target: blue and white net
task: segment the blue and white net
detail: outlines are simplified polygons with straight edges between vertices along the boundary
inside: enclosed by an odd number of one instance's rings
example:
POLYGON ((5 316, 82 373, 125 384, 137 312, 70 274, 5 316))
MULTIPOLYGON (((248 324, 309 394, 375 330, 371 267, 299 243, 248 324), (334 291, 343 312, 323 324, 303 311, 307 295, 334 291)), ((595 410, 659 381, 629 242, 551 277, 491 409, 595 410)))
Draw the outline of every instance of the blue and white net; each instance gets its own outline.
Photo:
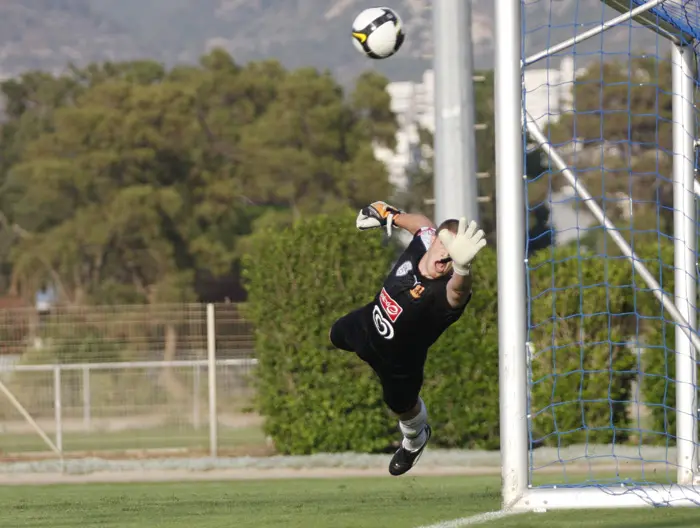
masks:
MULTIPOLYGON (((670 485, 677 482, 676 443, 676 323, 619 249, 556 165, 534 143, 531 131, 525 135, 527 157, 528 257, 527 271, 529 363, 529 404, 530 478, 533 486, 636 486, 644 484, 670 485)), ((627 241, 667 294, 674 296, 673 101, 671 56, 672 44, 664 35, 672 34, 691 49, 700 35, 700 1, 666 1, 647 12, 644 20, 628 20, 617 27, 528 66, 524 69, 523 107, 537 126, 627 241), (648 28, 657 25, 661 33, 648 28)), ((615 0, 617 11, 599 0, 522 0, 523 60, 646 3, 641 0, 615 0)), ((697 136, 695 128, 684 132, 697 136)))

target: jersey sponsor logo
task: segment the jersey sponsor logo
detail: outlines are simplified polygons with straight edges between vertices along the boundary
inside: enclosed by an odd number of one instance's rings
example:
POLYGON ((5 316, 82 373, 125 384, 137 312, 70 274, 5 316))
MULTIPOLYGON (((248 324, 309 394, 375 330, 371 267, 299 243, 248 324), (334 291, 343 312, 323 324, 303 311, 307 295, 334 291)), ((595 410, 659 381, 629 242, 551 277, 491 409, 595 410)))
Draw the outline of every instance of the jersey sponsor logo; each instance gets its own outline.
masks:
POLYGON ((390 322, 385 319, 377 305, 375 305, 373 309, 373 321, 378 333, 387 340, 391 340, 394 336, 394 331, 393 327, 390 322))
POLYGON ((407 275, 413 268, 412 263, 411 261, 405 261, 397 270, 395 275, 399 277, 407 275))
POLYGON ((396 321, 401 314, 403 310, 401 306, 389 295, 385 288, 383 288, 379 296, 380 303, 384 311, 389 318, 392 323, 396 321))
POLYGON ((427 228, 422 228, 418 231, 418 235, 423 243, 426 250, 430 248, 433 238, 435 234, 435 229, 426 227, 427 228))

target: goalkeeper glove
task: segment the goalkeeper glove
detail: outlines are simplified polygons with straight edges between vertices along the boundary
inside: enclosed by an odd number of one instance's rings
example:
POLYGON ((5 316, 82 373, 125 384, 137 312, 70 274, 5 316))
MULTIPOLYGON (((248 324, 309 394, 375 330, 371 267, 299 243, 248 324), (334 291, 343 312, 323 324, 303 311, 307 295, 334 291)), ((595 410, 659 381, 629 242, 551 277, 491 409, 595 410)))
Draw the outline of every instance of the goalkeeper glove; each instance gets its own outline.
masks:
POLYGON ((376 201, 360 210, 356 220, 356 227, 360 230, 367 230, 386 226, 388 236, 391 236, 391 230, 395 217, 404 212, 382 201, 376 201))
POLYGON ((479 229, 475 221, 471 221, 467 227, 466 218, 462 217, 459 222, 457 233, 453 233, 446 229, 441 230, 438 235, 440 240, 447 250, 453 262, 453 269, 456 274, 464 276, 470 274, 471 263, 479 251, 486 246, 486 240, 483 230, 479 229))

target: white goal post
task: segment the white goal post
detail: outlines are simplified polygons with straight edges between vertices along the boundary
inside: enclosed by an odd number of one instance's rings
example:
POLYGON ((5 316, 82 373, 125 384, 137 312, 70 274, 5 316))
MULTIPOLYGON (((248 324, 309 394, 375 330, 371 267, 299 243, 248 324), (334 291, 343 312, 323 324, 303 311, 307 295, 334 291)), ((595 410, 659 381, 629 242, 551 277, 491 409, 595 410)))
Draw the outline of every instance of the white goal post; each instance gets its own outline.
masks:
POLYGON ((695 182, 696 114, 694 95, 697 87, 695 37, 686 27, 700 22, 700 0, 602 0, 619 13, 595 26, 582 28, 572 37, 529 56, 524 53, 523 11, 533 0, 495 0, 495 109, 498 270, 500 430, 502 465, 502 500, 504 510, 521 511, 574 508, 614 508, 648 506, 700 506, 700 487, 696 487, 698 472, 698 437, 697 352, 700 342, 697 332, 697 230, 695 182), (528 334, 531 300, 527 285, 528 261, 527 243, 526 152, 532 144, 545 154, 551 167, 551 178, 564 180, 575 192, 578 201, 616 246, 640 286, 651 291, 658 301, 658 309, 675 328, 674 369, 669 372, 675 391, 675 407, 669 411, 675 413, 675 452, 667 450, 666 466, 673 469, 673 481, 590 481, 575 485, 558 482, 555 474, 548 485, 535 485, 532 481, 533 452, 531 403, 532 375, 528 334), (583 180, 524 106, 524 73, 527 67, 543 61, 619 26, 633 23, 645 26, 638 31, 655 32, 660 43, 667 42, 671 65, 672 145, 673 227, 672 237, 674 290, 669 295, 628 242, 583 180), (674 24, 674 17, 685 15, 683 24, 674 24))

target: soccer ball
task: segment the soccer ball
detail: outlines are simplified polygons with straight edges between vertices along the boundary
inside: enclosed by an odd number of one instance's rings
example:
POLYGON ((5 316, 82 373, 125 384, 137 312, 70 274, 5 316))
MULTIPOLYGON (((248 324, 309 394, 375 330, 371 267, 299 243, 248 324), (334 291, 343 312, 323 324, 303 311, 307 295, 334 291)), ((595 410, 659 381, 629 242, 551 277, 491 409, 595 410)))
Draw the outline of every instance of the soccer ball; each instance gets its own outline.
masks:
POLYGON ((358 51, 373 59, 383 59, 391 56, 397 52, 403 43, 405 35, 402 28, 402 23, 399 17, 392 9, 385 7, 374 7, 362 11, 353 22, 352 29, 353 44, 358 51))

